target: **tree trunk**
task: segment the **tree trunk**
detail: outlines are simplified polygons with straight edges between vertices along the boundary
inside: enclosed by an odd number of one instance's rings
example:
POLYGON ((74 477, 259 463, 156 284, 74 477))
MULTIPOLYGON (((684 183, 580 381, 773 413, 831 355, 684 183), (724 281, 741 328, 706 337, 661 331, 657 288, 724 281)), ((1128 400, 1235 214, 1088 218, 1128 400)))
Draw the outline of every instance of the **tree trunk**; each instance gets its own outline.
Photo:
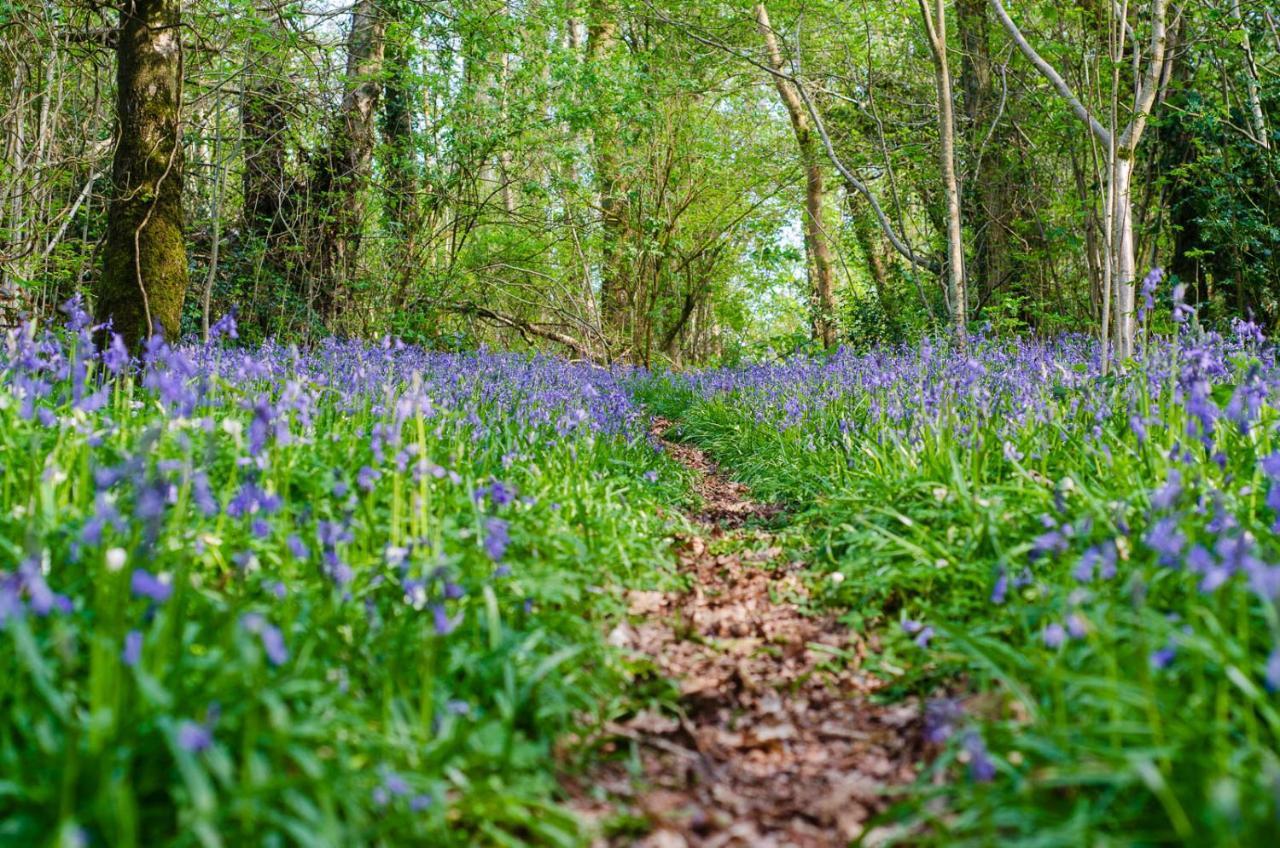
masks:
POLYGON ((420 177, 414 128, 414 106, 420 99, 412 66, 412 30, 401 22, 395 22, 387 39, 386 58, 387 70, 383 98, 383 125, 386 144, 386 178, 385 213, 394 241, 396 290, 395 305, 402 308, 406 302, 416 260, 416 245, 419 227, 418 200, 420 177))
MULTIPOLYGON (((264 49, 250 49, 248 57, 241 106, 241 117, 243 136, 243 218, 246 231, 265 243, 267 261, 279 270, 284 264, 279 242, 285 230, 285 205, 287 201, 285 135, 288 128, 285 87, 287 75, 283 52, 275 45, 264 49)), ((283 22, 273 6, 265 5, 258 10, 264 29, 271 34, 273 41, 282 41, 286 35, 283 22)))
MULTIPOLYGON (((990 5, 1018 49, 1051 84, 1076 117, 1086 125, 1106 151, 1106 225, 1108 258, 1103 295, 1103 323, 1104 371, 1106 366, 1109 318, 1114 317, 1114 342, 1117 359, 1122 361, 1133 354, 1135 331, 1135 265, 1131 179, 1134 160, 1165 72, 1168 0, 1150 0, 1150 42, 1140 79, 1135 79, 1133 101, 1128 111, 1131 117, 1123 129, 1118 125, 1119 71, 1124 54, 1123 36, 1131 31, 1126 20, 1115 20, 1116 34, 1111 40, 1111 61, 1116 70, 1113 84, 1111 126, 1104 125, 1076 95, 1064 78, 1031 46, 999 0, 989 0, 990 5), (1115 293, 1114 315, 1107 315, 1111 290, 1115 293)), ((1115 15, 1120 8, 1117 4, 1108 8, 1108 14, 1115 15)), ((1135 59, 1135 77, 1140 72, 1135 59)))
POLYGON ((1232 15, 1240 28, 1240 44, 1245 60, 1246 91, 1251 117, 1251 125, 1255 142, 1264 149, 1270 149, 1269 133, 1260 95, 1260 84, 1259 72, 1252 48, 1249 27, 1243 16, 1240 0, 1232 0, 1232 15))
POLYGON ((887 318, 893 319, 896 311, 889 294, 889 267, 883 252, 882 233, 865 211, 857 200, 859 196, 854 190, 847 191, 850 217, 855 238, 867 264, 867 269, 871 277, 881 309, 887 318))
POLYGON ((794 84, 783 76, 785 65, 779 44, 764 3, 756 3, 755 8, 756 21, 765 46, 768 65, 776 72, 773 76, 776 87, 789 116, 800 152, 806 178, 804 221, 804 237, 810 275, 814 339, 829 349, 835 346, 837 334, 832 252, 824 222, 825 191, 824 176, 821 165, 822 155, 818 139, 811 130, 808 112, 794 84))
POLYGON ((1133 163, 1131 151, 1123 151, 1115 159, 1111 172, 1111 178, 1114 208, 1112 238, 1113 285, 1115 296, 1115 318, 1114 341, 1117 358, 1122 361, 1133 355, 1136 320, 1135 307, 1136 268, 1131 181, 1133 163))
POLYGON ((117 110, 118 128, 103 275, 98 293, 97 321, 111 320, 114 331, 120 333, 129 349, 137 351, 146 338, 161 333, 170 340, 178 338, 188 278, 182 203, 183 161, 180 135, 182 59, 179 0, 132 0, 121 7, 117 47, 117 110))
POLYGON ((332 130, 328 148, 320 163, 313 200, 318 203, 321 219, 313 229, 315 241, 312 247, 314 266, 309 297, 312 306, 328 324, 335 320, 348 299, 355 276, 365 216, 365 192, 370 176, 375 137, 375 117, 380 93, 385 44, 385 20, 378 0, 357 0, 351 12, 351 29, 348 36, 345 92, 336 126, 332 130))
POLYGON ((932 12, 928 0, 918 1, 934 61, 940 143, 940 162, 944 188, 947 220, 948 262, 948 293, 956 342, 963 348, 967 343, 967 304, 964 273, 964 248, 959 184, 955 164, 955 120, 947 46, 946 12, 943 0, 936 0, 932 12))
POLYGON ((1013 174, 1018 140, 1007 122, 1001 122, 1004 87, 997 88, 991 55, 988 12, 985 0, 956 0, 956 17, 962 50, 960 85, 966 123, 960 134, 966 141, 967 165, 961 187, 962 216, 972 231, 972 249, 966 267, 966 290, 971 303, 982 304, 1009 279, 1013 271, 1009 235, 1016 219, 1021 187, 1013 174))
MULTIPOLYGON (((608 108, 599 110, 593 126, 593 157, 600 200, 602 236, 601 285, 600 301, 602 329, 611 344, 626 347, 628 343, 626 314, 628 283, 626 263, 629 237, 630 205, 621 171, 622 163, 621 125, 608 108)), ((613 0, 593 0, 590 7, 587 41, 587 62, 598 79, 609 74, 604 67, 616 43, 618 31, 617 8, 613 0)))

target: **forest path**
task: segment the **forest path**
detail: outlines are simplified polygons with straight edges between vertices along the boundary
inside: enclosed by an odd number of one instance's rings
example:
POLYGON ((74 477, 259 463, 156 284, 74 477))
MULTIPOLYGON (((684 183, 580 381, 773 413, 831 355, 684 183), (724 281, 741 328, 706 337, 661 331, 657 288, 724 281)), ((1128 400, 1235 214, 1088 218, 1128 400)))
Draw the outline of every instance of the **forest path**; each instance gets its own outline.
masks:
POLYGON ((845 845, 862 834, 867 819, 886 805, 883 787, 911 782, 919 752, 919 713, 915 704, 884 706, 869 701, 882 682, 860 670, 868 648, 866 641, 831 618, 805 614, 804 562, 789 561, 766 525, 780 510, 754 501, 746 487, 723 476, 702 450, 666 439, 671 422, 658 418, 653 429, 671 455, 694 472, 703 507, 691 517, 696 533, 675 539, 679 567, 693 587, 684 593, 633 591, 628 594, 629 620, 612 631, 611 642, 650 660, 658 673, 679 683, 678 716, 646 711, 606 729, 612 737, 636 742, 642 774, 638 779, 619 762, 607 763, 582 779, 583 788, 602 787, 611 801, 585 800, 583 791, 572 791, 578 811, 599 822, 625 814, 644 820, 646 836, 598 836, 595 844, 669 848, 729 846, 826 848, 845 845))

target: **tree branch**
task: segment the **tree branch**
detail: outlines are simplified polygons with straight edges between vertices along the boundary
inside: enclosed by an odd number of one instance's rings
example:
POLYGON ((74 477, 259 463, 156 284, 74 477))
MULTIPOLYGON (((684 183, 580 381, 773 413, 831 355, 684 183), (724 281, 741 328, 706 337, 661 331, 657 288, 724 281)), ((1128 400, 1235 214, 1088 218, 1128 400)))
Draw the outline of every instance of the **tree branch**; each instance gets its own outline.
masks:
POLYGON ((1041 73, 1068 104, 1075 115, 1088 126, 1102 144, 1109 147, 1111 143, 1111 132, 1097 120, 1071 89, 1066 81, 1029 43, 1008 14, 1000 0, 990 0, 990 4, 1007 33, 1021 52, 1041 73))

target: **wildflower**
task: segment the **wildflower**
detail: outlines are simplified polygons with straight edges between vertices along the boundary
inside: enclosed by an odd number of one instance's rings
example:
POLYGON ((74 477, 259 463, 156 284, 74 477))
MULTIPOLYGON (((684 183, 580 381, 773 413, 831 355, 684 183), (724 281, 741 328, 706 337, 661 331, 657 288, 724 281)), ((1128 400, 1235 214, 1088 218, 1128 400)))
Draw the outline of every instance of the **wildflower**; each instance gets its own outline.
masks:
POLYGON ((1162 564, 1170 566, 1176 563, 1186 543, 1186 537, 1179 531, 1177 519, 1169 517, 1157 522, 1148 533, 1145 539, 1147 546, 1158 555, 1162 564))
POLYGON ((286 541, 286 546, 291 556, 298 560, 305 560, 309 558, 309 551, 305 543, 295 534, 291 534, 286 541))
POLYGON ((1076 639, 1083 638, 1087 632, 1087 622, 1079 613, 1073 613, 1067 617, 1067 632, 1071 638, 1076 639))
POLYGON ((131 589, 134 595, 148 598, 156 603, 165 603, 172 595, 172 586, 168 574, 162 574, 158 577, 143 569, 139 568, 134 570, 131 581, 131 589))
POLYGON ((244 629, 259 636, 268 659, 273 666, 279 666, 288 660, 288 652, 284 642, 283 634, 278 628, 272 625, 261 614, 250 612, 241 617, 241 624, 244 629))
POLYGON ((1064 552, 1069 548, 1069 542, 1065 533, 1060 529, 1054 529, 1036 537, 1033 541, 1029 557, 1033 562, 1047 555, 1064 552))
POLYGON ((495 481, 489 488, 488 493, 491 500, 496 507, 502 507, 512 502, 515 496, 515 490, 500 481, 495 481))
POLYGON ((1168 643, 1165 647, 1152 652, 1149 657, 1149 663, 1152 669, 1157 670, 1162 670, 1171 665, 1176 656, 1176 648, 1172 643, 1168 643))
POLYGON ((212 746, 213 739, 211 731, 204 725, 188 720, 183 720, 179 725, 177 733, 177 743, 180 748, 189 753, 198 753, 206 750, 212 746))
POLYGON ((112 332, 110 341, 102 356, 102 361, 105 368, 112 374, 119 374, 129 365, 131 358, 120 334, 112 332))
POLYGON ((946 741, 952 734, 956 725, 963 717, 964 713, 959 701, 951 698, 936 698, 927 702, 925 707, 924 716, 925 738, 930 742, 937 744, 946 741))
POLYGON ((983 738, 977 731, 969 731, 966 735, 964 741, 964 752, 968 758, 970 776, 973 781, 985 783, 994 779, 996 772, 995 764, 991 759, 983 738))
POLYGON ((1280 647, 1276 647, 1269 655, 1265 665, 1264 676, 1266 687, 1268 691, 1274 693, 1280 690, 1280 647))
POLYGON ((496 562, 502 560, 510 543, 508 522, 498 518, 489 518, 485 526, 486 532, 483 544, 484 549, 490 559, 496 562))
POLYGON ((136 630, 131 630, 126 635, 122 651, 121 658, 122 663, 129 667, 135 666, 140 659, 143 643, 142 633, 136 630))
POLYGON ((462 613, 452 619, 449 618, 443 605, 437 604, 432 606, 433 623, 436 634, 440 636, 446 636, 452 633, 462 621, 462 613))
POLYGON ((999 572, 990 597, 990 601, 994 604, 1000 605, 1004 604, 1006 599, 1009 583, 1007 572, 1002 566, 999 572))
POLYGON ((219 505, 212 493, 208 475, 203 471, 197 471, 192 476, 192 499, 196 506, 207 519, 216 516, 219 511, 219 505))
POLYGON ((1181 473, 1176 469, 1170 469, 1165 484, 1152 495, 1152 508, 1158 511, 1164 511, 1169 509, 1176 503, 1182 492, 1181 473))
POLYGON ((1044 642, 1047 647, 1053 650, 1059 649, 1065 640, 1066 633, 1061 624, 1055 622, 1046 626, 1043 631, 1042 636, 1044 642))
POLYGON ((1159 268, 1153 268, 1142 281, 1140 291, 1143 301, 1138 310, 1138 320, 1142 322, 1154 307, 1154 293, 1163 277, 1163 271, 1159 268))
POLYGON ((108 550, 105 554, 104 559, 107 570, 111 572, 118 572, 124 567, 127 557, 126 552, 121 548, 116 547, 108 550))
POLYGON ((363 466, 357 473, 357 485, 363 492, 369 492, 373 490, 377 481, 381 476, 381 472, 369 466, 363 466))

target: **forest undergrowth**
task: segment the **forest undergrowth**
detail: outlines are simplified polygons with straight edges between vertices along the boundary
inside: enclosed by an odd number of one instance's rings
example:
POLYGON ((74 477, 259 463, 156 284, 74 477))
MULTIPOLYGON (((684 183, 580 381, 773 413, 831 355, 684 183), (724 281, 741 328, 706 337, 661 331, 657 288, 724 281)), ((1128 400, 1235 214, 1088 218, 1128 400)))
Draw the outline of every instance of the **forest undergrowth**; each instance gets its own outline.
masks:
POLYGON ((1275 442, 1280 378, 1275 349, 1246 321, 1214 334, 1179 304, 1168 336, 1147 338, 1136 359, 1106 369, 1092 339, 971 339, 967 352, 930 343, 663 376, 503 353, 439 354, 399 344, 327 341, 311 350, 226 345, 234 324, 221 322, 212 344, 171 347, 158 339, 133 363, 116 340, 99 352, 88 315, 71 301, 65 328, 10 331, 0 354, 0 634, 0 843, 65 845, 392 844, 672 845, 1011 844, 1260 844, 1277 828, 1280 645, 1280 453, 1275 442))

